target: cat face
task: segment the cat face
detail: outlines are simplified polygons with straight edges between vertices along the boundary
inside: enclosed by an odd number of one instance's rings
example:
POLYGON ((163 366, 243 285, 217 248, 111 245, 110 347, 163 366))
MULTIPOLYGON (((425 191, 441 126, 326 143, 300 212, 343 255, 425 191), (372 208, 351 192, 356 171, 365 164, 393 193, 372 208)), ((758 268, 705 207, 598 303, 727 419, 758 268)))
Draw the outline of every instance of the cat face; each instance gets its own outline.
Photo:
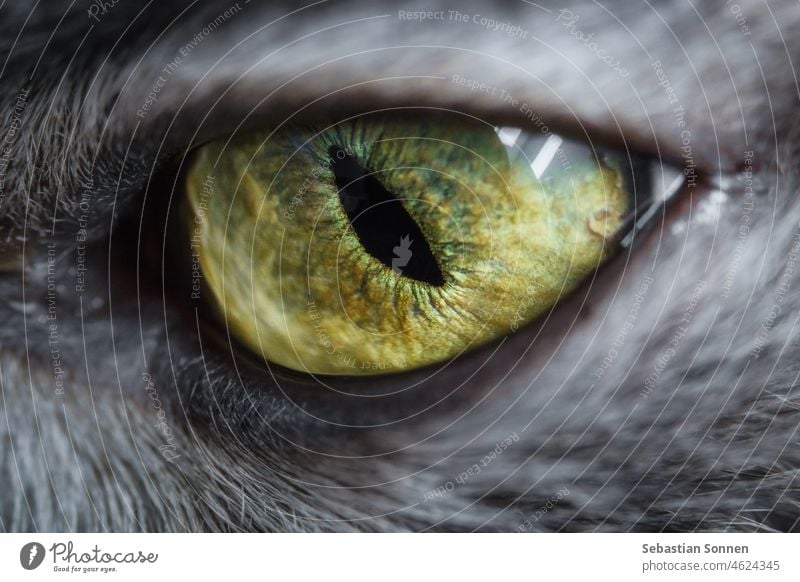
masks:
POLYGON ((797 529, 798 411, 796 340, 800 238, 796 192, 797 9, 791 4, 692 7, 676 1, 649 6, 576 2, 569 9, 521 2, 503 7, 476 1, 459 8, 347 2, 305 6, 210 3, 141 9, 122 3, 6 7, 0 25, 4 31, 2 188, 1 368, 0 527, 7 531, 53 530, 244 531, 391 531, 418 530, 582 531, 790 530, 797 529), (253 358, 207 304, 184 293, 192 265, 186 234, 175 220, 186 164, 197 147, 232 134, 397 108, 456 111, 490 123, 541 133, 543 125, 565 139, 632 154, 680 180, 668 203, 658 204, 635 240, 542 317, 465 355, 440 371, 330 378, 324 391, 302 374, 268 368, 253 358))

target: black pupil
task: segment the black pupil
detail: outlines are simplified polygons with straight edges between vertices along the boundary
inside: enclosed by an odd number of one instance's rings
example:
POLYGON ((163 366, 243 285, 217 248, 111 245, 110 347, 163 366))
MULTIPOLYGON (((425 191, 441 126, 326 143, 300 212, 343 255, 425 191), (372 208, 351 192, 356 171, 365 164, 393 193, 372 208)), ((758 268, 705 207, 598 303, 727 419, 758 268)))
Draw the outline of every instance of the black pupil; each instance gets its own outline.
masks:
POLYGON ((436 286, 444 285, 444 277, 419 226, 402 205, 375 177, 359 165, 356 159, 341 148, 333 146, 328 151, 341 203, 362 245, 368 253, 399 274, 436 286))

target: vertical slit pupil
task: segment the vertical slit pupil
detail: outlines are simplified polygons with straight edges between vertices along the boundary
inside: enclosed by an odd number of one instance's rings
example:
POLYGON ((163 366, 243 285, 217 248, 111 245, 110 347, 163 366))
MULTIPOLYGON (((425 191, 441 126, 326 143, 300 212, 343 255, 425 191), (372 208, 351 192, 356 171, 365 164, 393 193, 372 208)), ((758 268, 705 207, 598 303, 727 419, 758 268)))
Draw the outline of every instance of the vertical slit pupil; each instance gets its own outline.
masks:
POLYGON ((436 286, 444 285, 444 277, 425 237, 416 221, 408 214, 401 201, 394 197, 379 181, 360 165, 356 159, 340 147, 332 146, 328 151, 340 201, 361 244, 368 253, 399 274, 436 286))

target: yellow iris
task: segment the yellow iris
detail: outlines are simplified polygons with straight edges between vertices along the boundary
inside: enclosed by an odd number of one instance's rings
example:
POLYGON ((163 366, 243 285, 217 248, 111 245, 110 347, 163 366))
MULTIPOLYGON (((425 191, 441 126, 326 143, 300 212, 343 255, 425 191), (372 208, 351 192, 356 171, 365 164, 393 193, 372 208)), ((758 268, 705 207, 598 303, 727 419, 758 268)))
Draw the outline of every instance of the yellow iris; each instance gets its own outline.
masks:
POLYGON ((206 290, 235 337, 269 362, 315 374, 374 374, 399 371, 446 361, 471 348, 511 332, 547 310, 615 251, 617 234, 631 207, 621 168, 589 155, 579 160, 553 157, 554 172, 537 177, 531 160, 517 149, 505 145, 492 126, 461 115, 368 115, 326 127, 286 127, 269 136, 253 135, 232 141, 211 143, 199 149, 186 178, 189 213, 206 290))

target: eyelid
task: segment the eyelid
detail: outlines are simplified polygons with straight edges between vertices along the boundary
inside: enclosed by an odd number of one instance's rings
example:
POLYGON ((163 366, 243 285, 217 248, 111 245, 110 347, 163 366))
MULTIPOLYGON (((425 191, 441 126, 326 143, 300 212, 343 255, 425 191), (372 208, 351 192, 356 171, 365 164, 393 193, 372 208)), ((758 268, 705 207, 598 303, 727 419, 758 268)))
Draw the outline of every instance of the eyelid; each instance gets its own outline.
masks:
POLYGON ((570 109, 537 108, 530 104, 526 114, 508 104, 491 104, 454 95, 448 100, 431 86, 429 94, 408 90, 407 86, 396 91, 384 91, 362 86, 343 88, 331 93, 320 87, 317 95, 314 91, 297 95, 295 102, 282 96, 250 105, 244 100, 226 97, 220 100, 203 98, 188 102, 183 110, 177 115, 166 141, 166 151, 176 151, 242 133, 273 128, 283 123, 312 123, 333 119, 341 119, 366 113, 417 108, 460 112, 477 117, 495 125, 512 126, 530 132, 550 132, 574 139, 591 142, 600 147, 608 147, 678 161, 681 152, 659 147, 652 139, 645 139, 639 131, 626 132, 622 127, 616 126, 610 117, 602 123, 588 123, 570 109))
MULTIPOLYGON (((659 134, 651 123, 649 127, 635 126, 609 104, 603 116, 588 114, 580 99, 594 99, 586 95, 558 100, 542 92, 537 81, 525 88, 518 78, 508 85, 516 88, 507 100, 490 98, 484 93, 475 93, 451 81, 450 71, 433 75, 407 75, 400 77, 377 77, 364 81, 342 82, 340 78, 321 77, 312 70, 282 83, 260 70, 232 74, 228 68, 223 75, 212 68, 200 84, 188 87, 184 94, 164 94, 150 114, 139 122, 142 126, 140 136, 150 136, 147 126, 158 118, 160 126, 169 118, 169 130, 165 137, 164 152, 175 152, 235 134, 273 127, 288 120, 311 123, 326 119, 347 117, 377 110, 413 107, 440 108, 468 113, 498 125, 511 125, 533 132, 542 131, 543 126, 554 133, 672 161, 681 160, 680 143, 659 134)), ((697 165, 702 168, 704 160, 700 151, 697 155, 697 165)))
MULTIPOLYGON (((320 98, 321 88, 307 88, 305 103, 290 103, 286 95, 277 101, 273 99, 253 111, 239 100, 229 98, 239 94, 241 88, 227 94, 228 98, 217 101, 208 93, 194 93, 171 122, 162 144, 151 136, 160 134, 158 127, 163 125, 164 117, 154 115, 146 117, 136 131, 139 140, 133 143, 125 160, 98 157, 94 165, 96 175, 91 182, 97 191, 114 192, 118 209, 143 194, 153 177, 151 170, 132 172, 130 162, 134 159, 142 169, 151 164, 142 164, 140 160, 155 160, 154 169, 175 163, 180 164, 189 151, 202 144, 215 139, 228 138, 235 132, 261 131, 290 119, 296 123, 311 122, 324 116, 355 114, 375 110, 430 108, 460 111, 498 125, 511 125, 524 131, 539 132, 543 130, 589 143, 596 148, 612 147, 625 152, 632 152, 631 143, 626 136, 605 127, 595 130, 573 115, 572 111, 542 112, 531 110, 528 117, 520 118, 519 111, 521 106, 488 108, 487 103, 464 101, 446 106, 429 104, 425 101, 442 101, 447 96, 436 92, 424 94, 420 87, 413 89, 408 86, 408 79, 404 79, 397 91, 386 91, 386 86, 379 80, 338 90, 320 98), (107 168, 123 164, 127 165, 125 178, 119 181, 119 171, 109 172, 107 168), (382 103, 383 98, 393 103, 382 103)), ((112 134, 119 121, 119 117, 113 115, 109 124, 112 134)), ((66 215, 61 225, 69 229, 75 226, 66 215)), ((123 102, 116 111, 121 114, 127 106, 123 102)), ((391 84, 402 82, 396 78, 385 82, 391 84)), ((265 95, 263 88, 257 95, 265 95)), ((427 84, 431 79, 422 79, 427 84)))
POLYGON ((655 180, 659 187, 647 204, 645 209, 635 216, 635 221, 629 228, 628 234, 620 242, 621 248, 630 248, 637 236, 649 227, 656 216, 659 208, 666 208, 683 189, 686 182, 686 178, 681 170, 661 164, 660 169, 660 180, 655 180))

